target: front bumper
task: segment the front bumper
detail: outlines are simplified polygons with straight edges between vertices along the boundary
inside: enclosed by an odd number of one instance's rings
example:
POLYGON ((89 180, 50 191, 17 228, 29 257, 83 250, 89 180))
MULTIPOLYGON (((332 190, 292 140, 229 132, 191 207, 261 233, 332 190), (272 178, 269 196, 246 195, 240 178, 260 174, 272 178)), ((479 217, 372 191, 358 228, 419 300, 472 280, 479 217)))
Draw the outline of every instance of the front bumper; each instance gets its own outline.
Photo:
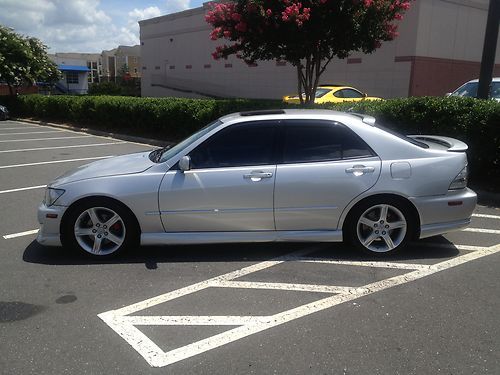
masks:
POLYGON ((441 196, 435 196, 411 198, 419 213, 421 226, 419 238, 424 238, 462 229, 470 224, 471 216, 476 206, 477 201, 477 197, 476 193, 468 188, 460 190, 450 191, 445 195, 441 196))
POLYGON ((41 226, 37 238, 37 242, 45 246, 61 246, 60 233, 60 225, 62 217, 67 207, 61 206, 53 206, 47 207, 43 202, 38 208, 38 221, 41 226))

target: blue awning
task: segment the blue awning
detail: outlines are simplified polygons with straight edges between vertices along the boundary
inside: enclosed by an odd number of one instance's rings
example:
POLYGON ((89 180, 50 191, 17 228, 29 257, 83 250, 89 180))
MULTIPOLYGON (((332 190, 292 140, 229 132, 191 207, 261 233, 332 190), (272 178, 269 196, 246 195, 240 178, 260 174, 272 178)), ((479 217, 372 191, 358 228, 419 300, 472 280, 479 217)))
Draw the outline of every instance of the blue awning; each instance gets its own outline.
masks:
POLYGON ((67 65, 58 65, 58 69, 62 71, 72 71, 85 72, 89 72, 90 70, 89 68, 85 66, 67 65))

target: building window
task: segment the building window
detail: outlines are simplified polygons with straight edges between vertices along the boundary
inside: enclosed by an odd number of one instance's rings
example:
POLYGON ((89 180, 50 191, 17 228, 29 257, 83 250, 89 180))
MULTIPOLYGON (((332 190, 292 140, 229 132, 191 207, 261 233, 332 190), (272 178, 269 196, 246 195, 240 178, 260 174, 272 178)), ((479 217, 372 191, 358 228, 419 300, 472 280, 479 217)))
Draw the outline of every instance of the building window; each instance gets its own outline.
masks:
POLYGON ((78 84, 79 82, 79 76, 78 72, 71 71, 67 71, 66 74, 66 80, 67 84, 78 84))

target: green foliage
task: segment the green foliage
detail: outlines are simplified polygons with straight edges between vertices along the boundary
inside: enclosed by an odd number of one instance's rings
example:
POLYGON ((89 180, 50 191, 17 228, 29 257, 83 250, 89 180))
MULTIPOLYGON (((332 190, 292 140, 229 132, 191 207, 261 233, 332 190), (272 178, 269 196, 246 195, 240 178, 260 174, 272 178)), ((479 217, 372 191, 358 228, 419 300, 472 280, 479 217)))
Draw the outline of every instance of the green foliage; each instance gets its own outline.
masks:
MULTIPOLYGON (((16 98, 5 98, 1 99, 13 116, 37 118, 43 120, 68 122, 78 126, 107 130, 171 141, 183 138, 215 119, 229 113, 249 110, 279 108, 297 108, 299 105, 286 105, 280 101, 266 100, 234 99, 229 100, 166 98, 149 98, 98 96, 53 96, 29 95, 16 98)), ((469 146, 468 154, 472 177, 477 180, 487 180, 500 182, 500 104, 494 101, 486 101, 469 98, 451 97, 447 98, 423 97, 380 101, 365 101, 354 103, 312 105, 311 108, 322 108, 370 114, 377 118, 377 122, 405 134, 436 134, 453 137, 466 142, 469 146)))
POLYGON ((222 39, 230 44, 219 45, 213 54, 214 59, 223 58, 234 54, 249 63, 264 60, 285 60, 297 68, 298 92, 302 103, 302 92, 305 91, 305 103, 314 103, 314 95, 321 75, 330 61, 334 58, 344 59, 356 50, 368 54, 380 47, 382 42, 393 40, 397 35, 398 22, 410 5, 410 0, 286 0, 278 1, 256 0, 228 0, 211 2, 205 18, 212 28, 210 36, 212 40, 222 39))
POLYGON ((103 81, 105 82, 95 83, 89 84, 88 94, 91 95, 123 95, 121 86, 118 84, 114 82, 110 81, 111 82, 107 82, 103 81))
POLYGON ((140 79, 131 78, 129 79, 120 79, 116 82, 109 81, 109 82, 103 81, 105 82, 95 83, 89 84, 88 95, 101 95, 124 96, 140 96, 140 79))
POLYGON ((11 94, 14 94, 13 88, 23 85, 31 85, 37 82, 53 83, 58 81, 61 75, 55 63, 49 59, 46 51, 47 47, 39 40, 35 38, 25 37, 16 33, 10 29, 0 25, 0 81, 6 82, 11 90, 11 94))

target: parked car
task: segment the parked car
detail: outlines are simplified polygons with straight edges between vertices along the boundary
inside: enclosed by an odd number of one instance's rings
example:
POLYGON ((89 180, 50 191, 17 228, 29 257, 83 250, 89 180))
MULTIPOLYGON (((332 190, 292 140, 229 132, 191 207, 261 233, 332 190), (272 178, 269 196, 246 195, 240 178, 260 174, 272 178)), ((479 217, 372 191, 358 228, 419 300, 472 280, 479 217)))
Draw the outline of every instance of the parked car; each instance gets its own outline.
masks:
POLYGON ((411 240, 440 234, 468 226, 476 201, 476 194, 467 188, 467 145, 456 139, 432 135, 404 136, 377 125, 374 117, 323 110, 272 110, 236 113, 220 118, 173 147, 111 158, 91 163, 64 174, 49 184, 43 201, 38 210, 38 219, 41 225, 37 240, 44 245, 62 245, 98 256, 106 256, 139 245, 283 241, 346 241, 371 254, 388 254, 400 250, 411 240))
MULTIPOLYGON (((473 80, 469 81, 464 84, 451 93, 448 94, 448 96, 473 97, 477 97, 477 93, 479 84, 478 78, 473 80)), ((492 81, 489 92, 489 98, 500 102, 500 77, 494 77, 492 81)))
POLYGON ((9 118, 9 114, 8 110, 5 106, 1 105, 0 106, 0 120, 7 120, 9 118))
MULTIPOLYGON (((314 103, 318 104, 331 103, 354 102, 364 100, 383 100, 382 98, 369 96, 353 87, 341 85, 322 85, 317 87, 314 103)), ((298 95, 293 95, 291 96, 284 96, 283 101, 287 103, 300 103, 300 99, 298 95)))

